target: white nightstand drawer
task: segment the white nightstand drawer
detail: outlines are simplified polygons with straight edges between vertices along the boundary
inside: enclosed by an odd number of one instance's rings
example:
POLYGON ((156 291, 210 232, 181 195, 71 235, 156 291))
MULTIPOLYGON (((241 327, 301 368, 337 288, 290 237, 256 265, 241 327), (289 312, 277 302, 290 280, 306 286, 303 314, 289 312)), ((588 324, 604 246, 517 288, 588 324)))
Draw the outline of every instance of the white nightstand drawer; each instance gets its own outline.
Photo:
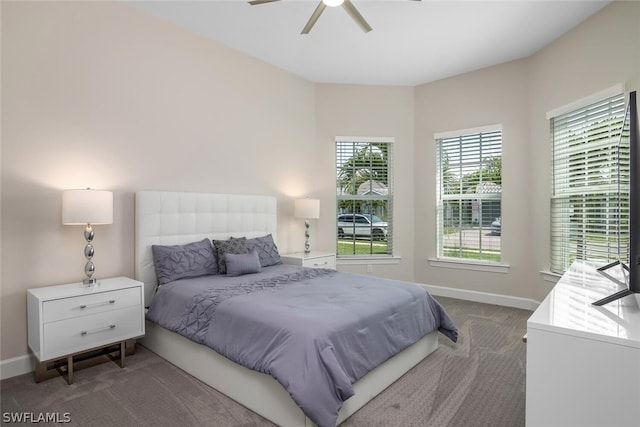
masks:
POLYGON ((336 259, 334 255, 328 255, 330 256, 316 257, 317 258, 304 259, 303 266, 315 268, 319 268, 336 269, 336 259))
POLYGON ((135 305, 137 306, 141 305, 139 288, 131 288, 108 292, 89 293, 85 295, 47 301, 43 302, 43 323, 47 323, 64 319, 69 319, 122 308, 135 305))
POLYGON ((137 305, 116 310, 116 309, 81 317, 51 322, 44 325, 44 341, 41 361, 54 359, 69 354, 138 336, 144 334, 140 313, 141 307, 137 305))
POLYGON ((319 252, 301 253, 294 253, 281 255, 282 263, 314 268, 319 268, 336 269, 336 255, 333 253, 319 252))

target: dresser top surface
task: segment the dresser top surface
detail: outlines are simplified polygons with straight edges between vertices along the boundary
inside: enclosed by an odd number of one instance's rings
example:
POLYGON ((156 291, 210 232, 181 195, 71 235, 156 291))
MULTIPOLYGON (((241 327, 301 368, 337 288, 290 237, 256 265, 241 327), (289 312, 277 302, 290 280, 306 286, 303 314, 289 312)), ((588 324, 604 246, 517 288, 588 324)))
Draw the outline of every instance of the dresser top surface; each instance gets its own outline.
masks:
MULTIPOLYGON (((593 306, 593 302, 621 290, 622 286, 604 277, 597 269, 600 265, 577 260, 561 278, 553 289, 528 320, 528 327, 604 341, 640 348, 640 294, 634 294, 601 306, 593 306)), ((622 269, 620 265, 608 270, 607 273, 622 280, 622 269)))

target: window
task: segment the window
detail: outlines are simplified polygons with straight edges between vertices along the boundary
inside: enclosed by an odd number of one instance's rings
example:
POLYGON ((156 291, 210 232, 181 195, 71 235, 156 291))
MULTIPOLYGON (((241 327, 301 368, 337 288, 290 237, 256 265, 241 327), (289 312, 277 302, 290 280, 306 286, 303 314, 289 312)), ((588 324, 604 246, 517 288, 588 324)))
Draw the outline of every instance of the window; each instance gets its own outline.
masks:
POLYGON ((392 186, 392 138, 336 137, 336 144, 337 252, 338 256, 379 256, 392 254, 392 203, 393 199, 392 186))
POLYGON ((439 134, 435 135, 437 150, 436 154, 437 192, 437 257, 488 262, 501 262, 501 200, 502 180, 501 176, 502 148, 502 131, 499 125, 480 128, 439 134))
POLYGON ((561 275, 577 259, 607 262, 618 258, 620 244, 626 246, 628 239, 629 195, 628 190, 620 187, 619 175, 628 182, 629 170, 629 147, 619 146, 622 122, 624 117, 624 94, 619 94, 550 118, 552 145, 551 245, 550 270, 561 275))

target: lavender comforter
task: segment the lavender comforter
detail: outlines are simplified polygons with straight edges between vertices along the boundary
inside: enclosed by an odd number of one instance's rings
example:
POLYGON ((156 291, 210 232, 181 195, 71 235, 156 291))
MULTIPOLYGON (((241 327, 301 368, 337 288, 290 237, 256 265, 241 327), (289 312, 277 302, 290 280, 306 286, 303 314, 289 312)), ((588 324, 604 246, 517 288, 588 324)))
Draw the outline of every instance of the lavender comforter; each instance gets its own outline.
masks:
POLYGON ((352 384, 375 367, 429 333, 437 329, 453 341, 457 341, 457 330, 444 309, 423 288, 411 283, 321 269, 312 269, 289 265, 265 267, 260 273, 236 277, 218 275, 179 280, 160 287, 149 308, 147 318, 194 341, 204 344, 237 363, 254 370, 272 375, 283 386, 306 415, 320 426, 335 426, 338 414, 343 402, 354 394, 352 384))

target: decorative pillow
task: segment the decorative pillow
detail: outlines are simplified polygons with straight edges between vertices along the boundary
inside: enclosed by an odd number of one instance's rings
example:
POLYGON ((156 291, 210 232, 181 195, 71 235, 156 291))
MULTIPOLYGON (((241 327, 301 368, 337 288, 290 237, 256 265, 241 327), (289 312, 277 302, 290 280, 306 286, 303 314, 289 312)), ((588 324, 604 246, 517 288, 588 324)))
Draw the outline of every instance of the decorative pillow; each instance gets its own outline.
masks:
POLYGON ((152 245, 152 251, 156 273, 159 286, 178 279, 217 274, 217 265, 210 239, 206 238, 201 241, 182 245, 174 245, 168 246, 156 245, 152 245))
POLYGON ((236 238, 232 237, 228 240, 214 240, 213 242, 216 249, 217 255, 217 262, 218 272, 221 274, 226 274, 225 254, 229 253, 234 254, 241 254, 247 252, 246 241, 246 237, 236 238))
POLYGON ((270 234, 262 237, 247 239, 246 243, 247 249, 250 251, 254 249, 257 251, 260 261, 261 267, 265 267, 282 263, 277 247, 274 242, 272 235, 270 234))
POLYGON ((256 273, 260 272, 261 268, 260 262, 258 254, 255 250, 245 253, 239 254, 225 253, 226 275, 229 276, 238 276, 246 274, 256 273))

